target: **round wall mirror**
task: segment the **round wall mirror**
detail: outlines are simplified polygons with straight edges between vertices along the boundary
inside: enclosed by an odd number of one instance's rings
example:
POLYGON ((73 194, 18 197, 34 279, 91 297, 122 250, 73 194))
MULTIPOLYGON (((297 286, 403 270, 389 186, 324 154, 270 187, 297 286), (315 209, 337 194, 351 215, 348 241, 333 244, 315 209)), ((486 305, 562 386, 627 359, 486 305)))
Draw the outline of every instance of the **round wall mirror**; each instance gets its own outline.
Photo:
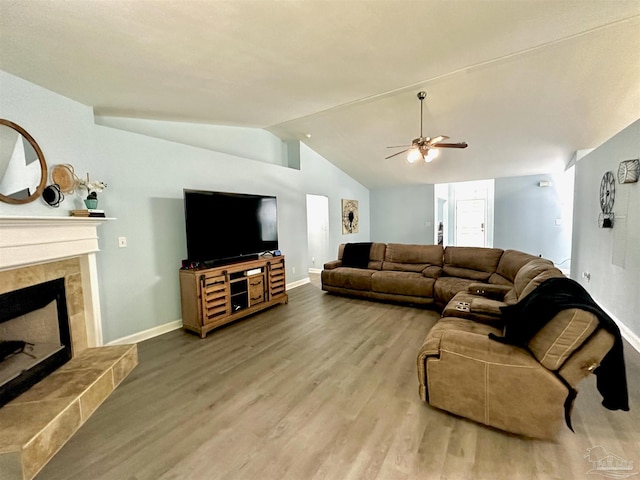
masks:
POLYGON ((0 201, 13 204, 22 204, 32 202, 41 195, 45 187, 47 176, 47 168, 44 156, 40 148, 31 135, 18 125, 5 119, 0 119, 0 201))

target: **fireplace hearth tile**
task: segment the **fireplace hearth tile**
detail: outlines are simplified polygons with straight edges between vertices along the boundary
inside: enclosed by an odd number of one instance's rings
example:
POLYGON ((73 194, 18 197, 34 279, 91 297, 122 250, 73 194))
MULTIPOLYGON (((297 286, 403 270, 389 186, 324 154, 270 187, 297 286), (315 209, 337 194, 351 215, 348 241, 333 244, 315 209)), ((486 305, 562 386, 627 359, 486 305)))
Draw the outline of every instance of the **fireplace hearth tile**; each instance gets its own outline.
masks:
MULTIPOLYGON (((0 409, 0 425, 2 425, 2 429, 0 429, 0 454, 2 454, 20 449, 29 443, 33 438, 34 434, 43 430, 54 421, 56 416, 62 412, 72 404, 68 399, 57 399, 53 400, 44 400, 40 402, 17 404, 9 403, 0 409)), ((80 418, 78 409, 78 420, 80 418)))
POLYGON ((20 478, 21 473, 22 469, 21 464, 21 460, 20 456, 18 452, 13 452, 6 454, 0 454, 0 471, 8 478, 20 478))
POLYGON ((119 345, 117 346, 102 347, 96 348, 91 348, 84 351, 81 357, 75 358, 61 367, 58 371, 62 372, 72 370, 102 369, 113 366, 115 355, 119 359, 131 352, 131 345, 119 345))
POLYGON ((135 350, 131 350, 125 354, 121 357, 120 361, 113 366, 114 385, 119 385, 128 375, 138 363, 137 349, 135 350))
POLYGON ((115 388, 113 380, 113 370, 110 370, 109 372, 98 379, 85 393, 80 399, 81 411, 83 422, 87 420, 92 415, 108 396, 112 393, 115 388))
POLYGON ((23 479, 32 479, 41 469, 81 426, 83 422, 81 416, 79 401, 76 400, 59 414, 24 447, 22 453, 23 479))
POLYGON ((69 371, 66 372, 59 369, 32 387, 13 402, 25 403, 49 400, 71 398, 76 398, 84 394, 86 390, 104 374, 104 370, 96 369, 69 371))
POLYGON ((0 469, 3 475, 2 480, 31 480, 51 458, 71 437, 137 364, 137 345, 123 345, 87 349, 27 391, 0 409, 0 469))

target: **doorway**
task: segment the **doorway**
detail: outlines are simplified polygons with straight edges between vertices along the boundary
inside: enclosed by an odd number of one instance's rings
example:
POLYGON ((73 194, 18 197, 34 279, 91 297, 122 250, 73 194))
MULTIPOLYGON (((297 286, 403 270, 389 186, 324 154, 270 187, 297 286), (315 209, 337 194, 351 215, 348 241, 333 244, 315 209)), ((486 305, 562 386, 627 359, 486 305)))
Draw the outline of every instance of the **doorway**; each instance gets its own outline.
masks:
POLYGON ((327 196, 306 194, 307 216, 308 259, 308 271, 311 273, 320 273, 324 264, 329 260, 329 200, 327 196))
POLYGON ((434 203, 436 207, 435 215, 437 228, 435 242, 443 245, 483 247, 491 247, 493 242, 494 188, 494 180, 485 180, 435 185, 434 191, 435 195, 434 203))

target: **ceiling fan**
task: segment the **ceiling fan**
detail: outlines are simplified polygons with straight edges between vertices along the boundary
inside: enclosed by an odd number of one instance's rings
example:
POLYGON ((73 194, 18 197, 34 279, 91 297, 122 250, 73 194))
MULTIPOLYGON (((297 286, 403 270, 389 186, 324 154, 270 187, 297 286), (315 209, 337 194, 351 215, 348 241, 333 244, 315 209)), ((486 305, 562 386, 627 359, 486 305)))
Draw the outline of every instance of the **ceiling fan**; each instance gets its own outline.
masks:
POLYGON ((413 140, 411 145, 390 146, 386 148, 398 148, 409 147, 385 158, 388 159, 401 154, 407 152, 407 160, 410 164, 421 159, 428 163, 435 159, 439 154, 439 148, 465 148, 469 145, 465 142, 455 143, 444 143, 442 142, 450 137, 441 135, 434 137, 424 137, 423 132, 423 102, 427 95, 425 91, 420 91, 417 96, 420 101, 420 108, 421 112, 420 121, 420 137, 413 140))

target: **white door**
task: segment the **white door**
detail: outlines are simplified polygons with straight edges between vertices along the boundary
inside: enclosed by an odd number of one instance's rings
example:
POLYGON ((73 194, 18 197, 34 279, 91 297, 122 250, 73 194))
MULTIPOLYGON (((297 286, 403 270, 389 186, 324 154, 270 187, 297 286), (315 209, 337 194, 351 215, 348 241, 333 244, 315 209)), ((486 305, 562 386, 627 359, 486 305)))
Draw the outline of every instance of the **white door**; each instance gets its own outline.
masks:
POLYGON ((459 246, 486 247, 486 203, 485 199, 468 199, 466 200, 456 200, 456 206, 455 245, 459 246))
POLYGON ((308 267, 310 272, 319 273, 323 267, 324 263, 332 259, 329 256, 329 215, 328 196, 306 194, 307 208, 307 218, 308 252, 309 256, 308 261, 308 267))

